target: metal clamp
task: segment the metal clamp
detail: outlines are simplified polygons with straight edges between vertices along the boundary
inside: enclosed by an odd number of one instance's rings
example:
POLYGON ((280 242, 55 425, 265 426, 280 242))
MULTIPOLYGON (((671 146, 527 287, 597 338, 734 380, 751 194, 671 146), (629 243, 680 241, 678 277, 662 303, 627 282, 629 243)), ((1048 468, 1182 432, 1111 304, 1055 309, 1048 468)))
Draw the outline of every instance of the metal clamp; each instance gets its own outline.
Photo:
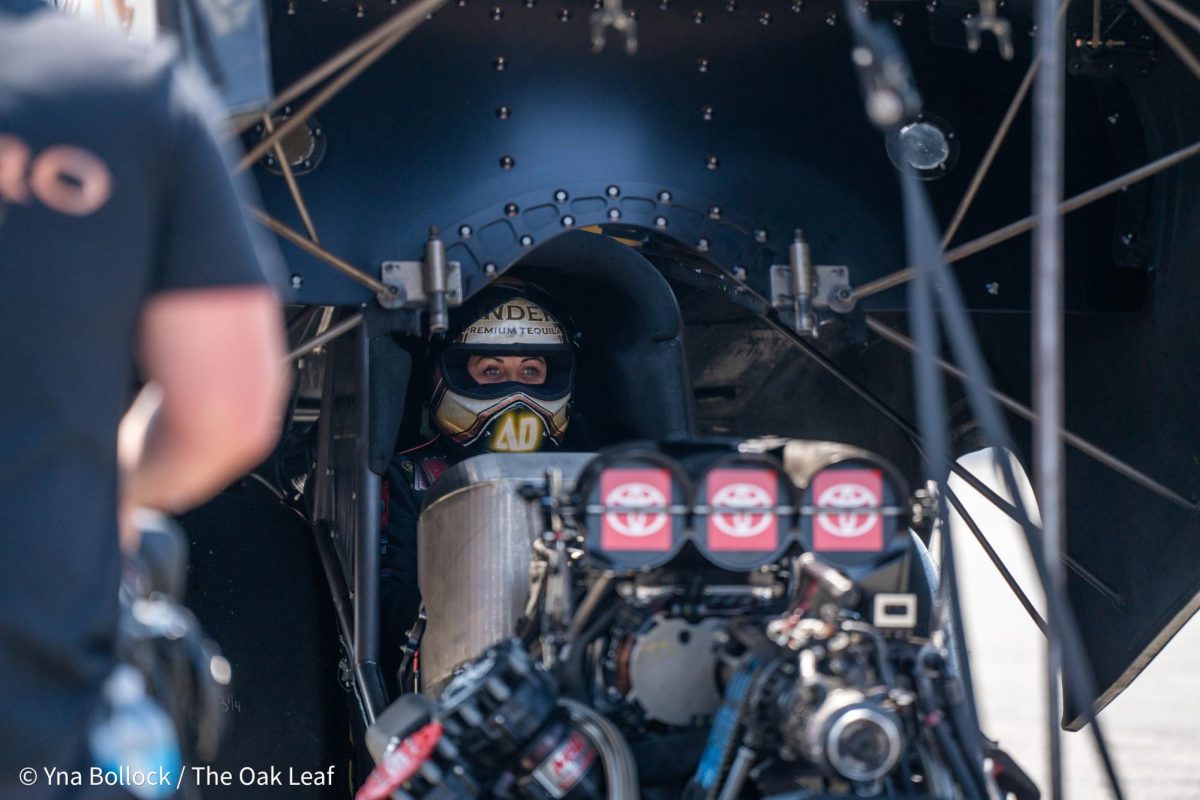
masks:
POLYGON ((1010 21, 998 15, 997 0, 980 0, 978 14, 967 17, 964 21, 967 45, 970 52, 978 52, 983 32, 989 32, 995 37, 1001 57, 1005 60, 1013 60, 1014 52, 1010 21))
POLYGON ((622 0, 604 0, 603 9, 592 14, 590 21, 593 52, 600 53, 604 48, 609 27, 624 36, 627 55, 636 54, 638 46, 636 21, 632 14, 624 9, 622 0))
POLYGON ((446 261, 444 245, 436 234, 436 230, 432 230, 430 239, 426 246, 425 261, 387 261, 382 264, 381 273, 382 282, 392 291, 376 295, 380 305, 389 310, 427 308, 429 312, 429 324, 431 333, 447 330, 448 322, 446 308, 459 306, 463 300, 462 289, 461 264, 457 261, 446 261))
POLYGON ((794 271, 791 265, 772 265, 770 269, 770 303, 787 325, 803 335, 817 336, 817 326, 812 311, 822 309, 844 314, 853 311, 855 304, 850 284, 849 268, 845 266, 818 266, 794 271), (806 283, 803 277, 804 271, 810 271, 811 281, 806 283), (793 284, 793 274, 798 275, 798 280, 793 284), (803 292, 808 289, 807 299, 803 292))

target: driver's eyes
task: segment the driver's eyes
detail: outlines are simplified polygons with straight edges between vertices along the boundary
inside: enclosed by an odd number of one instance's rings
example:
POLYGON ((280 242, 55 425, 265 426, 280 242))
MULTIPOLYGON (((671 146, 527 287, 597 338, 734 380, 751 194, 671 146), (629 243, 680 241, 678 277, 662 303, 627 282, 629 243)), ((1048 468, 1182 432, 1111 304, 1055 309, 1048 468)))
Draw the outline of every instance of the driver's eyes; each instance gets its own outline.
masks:
POLYGON ((497 366, 493 365, 484 368, 483 375, 487 377, 499 377, 501 374, 501 370, 497 366))
POLYGON ((540 376, 542 372, 540 367, 534 366, 528 366, 522 369, 523 376, 533 378, 540 376))

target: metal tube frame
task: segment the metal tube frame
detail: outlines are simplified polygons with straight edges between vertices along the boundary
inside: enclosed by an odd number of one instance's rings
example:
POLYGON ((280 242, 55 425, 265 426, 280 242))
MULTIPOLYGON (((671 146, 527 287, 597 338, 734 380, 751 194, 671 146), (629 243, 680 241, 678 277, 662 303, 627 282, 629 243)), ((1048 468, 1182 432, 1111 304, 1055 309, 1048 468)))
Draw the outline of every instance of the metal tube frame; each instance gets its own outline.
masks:
MULTIPOLYGON (((274 142, 273 150, 295 205, 311 241, 319 245, 319 239, 306 204, 304 201, 291 165, 284 151, 281 139, 274 142)), ((274 133, 274 126, 270 114, 264 114, 262 118, 265 133, 269 136, 274 133)))
MULTIPOLYGON (((237 164, 237 171, 244 171, 269 151, 273 146, 301 125, 306 124, 309 117, 340 93, 340 91, 425 21, 428 17, 444 4, 447 0, 418 0, 388 22, 393 26, 389 33, 357 59, 348 65, 310 100, 282 123, 274 132, 266 136, 247 153, 237 164)), ((356 43, 349 46, 346 50, 355 50, 362 43, 356 43)), ((324 65, 315 71, 326 69, 324 65)))
MULTIPOLYGON (((1058 205, 1057 214, 1065 215, 1125 189, 1134 184, 1158 174, 1200 153, 1200 142, 1195 142, 1129 172, 1070 198, 1058 205)), ((1036 224, 1036 216, 1030 215, 945 252, 945 263, 952 264, 1033 230, 1036 224)), ((915 273, 913 267, 907 267, 862 285, 852 291, 852 297, 857 301, 911 281, 915 273)))
POLYGON ((357 403, 356 438, 361 445, 356 464, 355 484, 357 489, 357 498, 353 510, 356 516, 353 572, 354 602, 353 635, 354 665, 370 722, 386 707, 386 694, 379 664, 380 596, 379 578, 380 566, 380 478, 370 470, 366 444, 370 438, 369 411, 369 336, 365 325, 359 325, 355 338, 357 403))
MULTIPOLYGON (((1036 419, 1033 432, 1034 476, 1042 522, 1042 556, 1047 576, 1045 591, 1065 602, 1068 593, 1061 557, 1065 549, 1065 454, 1061 437, 1065 408, 1063 322, 1064 299, 1062 218, 1058 211, 1062 198, 1064 181, 1065 97, 1065 42, 1053 0, 1035 0, 1036 54, 1042 65, 1034 89, 1033 156, 1033 207, 1036 220, 1032 252, 1033 282, 1033 394, 1036 419)), ((1061 726, 1062 702, 1060 687, 1063 671, 1062 625, 1056 602, 1047 603, 1046 672, 1046 724, 1050 800, 1063 798, 1061 726)))
POLYGON ((273 217, 258 209, 246 208, 251 217, 287 241, 295 245, 305 252, 332 267, 339 272, 369 288, 378 295, 391 295, 396 293, 395 287, 388 286, 381 281, 370 276, 363 271, 340 258, 273 217))
POLYGON ((1046 623, 989 541, 955 492, 946 485, 939 489, 944 492, 949 503, 962 519, 1018 601, 1042 634, 1047 635, 1046 623))
MULTIPOLYGON (((1200 511, 1200 506, 1155 479, 1067 429, 1061 427, 1059 434, 1064 442, 1139 485, 1182 508, 1193 512, 1200 511)), ((910 339, 873 316, 868 315, 866 319, 868 328, 884 339, 910 352, 915 352, 917 345, 910 339)), ((999 403, 1014 414, 1030 422, 1036 421, 1037 415, 1029 408, 991 386, 984 386, 985 390, 999 403)), ((940 356, 936 356, 935 361, 945 373, 965 383, 971 378, 962 370, 940 356)))
MULTIPOLYGON (((956 210, 942 237, 941 244, 943 251, 953 239, 1002 145, 1032 85, 1040 64, 1040 58, 1036 55, 1031 62, 1009 105, 956 210)), ((1070 0, 1061 0, 1058 12, 1059 19, 1063 18, 1070 4, 1070 0)))
MULTIPOLYGON (((915 426, 808 342, 777 320, 764 316, 764 320, 793 345, 857 395, 901 430, 923 460, 927 456, 920 444, 920 438, 915 426)), ((948 464, 949 471, 960 478, 1011 519, 1023 524, 1027 521, 1016 507, 994 492, 976 476, 951 459, 948 464)), ((1118 609, 1124 606, 1124 600, 1118 592, 1068 554, 1063 554, 1065 565, 1101 594, 1118 609)), ((1036 526, 1031 527, 1036 536, 1039 532, 1036 526)))
POLYGON ((336 338, 352 330, 362 323, 364 318, 364 314, 360 312, 350 316, 323 332, 300 344, 286 356, 285 361, 290 363, 319 348, 336 338))

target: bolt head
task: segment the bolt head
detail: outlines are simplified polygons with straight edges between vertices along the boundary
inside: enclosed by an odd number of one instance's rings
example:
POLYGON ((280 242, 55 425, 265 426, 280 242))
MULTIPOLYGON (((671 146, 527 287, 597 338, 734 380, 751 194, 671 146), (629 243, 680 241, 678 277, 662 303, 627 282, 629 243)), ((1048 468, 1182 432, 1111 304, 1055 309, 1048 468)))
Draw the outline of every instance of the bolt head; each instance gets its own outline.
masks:
POLYGON ((804 7, 803 0, 793 0, 790 5, 790 10, 794 13, 798 13, 802 12, 804 7))
POLYGON ((621 219, 621 213, 619 209, 613 208, 608 210, 607 215, 610 220, 615 221, 621 219))
POLYGON ((770 24, 772 20, 772 15, 768 12, 763 11, 759 16, 758 20, 761 25, 765 26, 770 24))
POLYGON ((706 159, 706 168, 711 171, 715 171, 719 166, 719 159, 714 155, 709 155, 706 159))
POLYGON ((304 281, 303 277, 299 274, 293 274, 290 278, 290 284, 293 289, 298 289, 302 288, 304 281))
POLYGON ((498 21, 502 19, 504 15, 504 9, 498 6, 491 7, 490 14, 491 18, 495 21, 498 21))
POLYGON ((654 224, 656 228, 661 229, 665 229, 668 224, 668 219, 662 216, 659 216, 654 219, 654 224))
POLYGON ((569 198, 568 193, 564 190, 559 189, 554 192, 554 201, 561 203, 566 202, 569 198))
POLYGON ((736 264, 731 270, 731 274, 736 281, 744 281, 746 277, 747 273, 746 269, 742 266, 736 264))
POLYGON ((484 274, 490 277, 497 275, 497 267, 495 263, 491 262, 484 263, 484 274))
POLYGON ((470 225, 463 224, 459 227, 458 232, 459 236, 464 239, 468 238, 472 235, 473 231, 470 225))
POLYGON ((658 193, 658 199, 660 203, 665 204, 670 203, 672 199, 672 196, 670 192, 665 190, 663 190, 658 193))
POLYGON ((495 113, 498 118, 502 120, 508 119, 511 115, 511 108, 505 105, 501 105, 496 108, 495 113))
POLYGON ((534 242, 533 237, 527 234, 521 236, 519 240, 520 244, 524 247, 530 247, 534 242))
POLYGON ((614 185, 608 185, 605 190, 605 194, 609 197, 616 197, 620 194, 620 190, 618 186, 614 185))
POLYGON ((519 211, 519 207, 514 203, 507 203, 504 207, 504 212, 506 216, 510 217, 514 217, 518 215, 519 211))
POLYGON ((703 253, 708 252, 710 245, 710 241, 706 238, 701 238, 697 240, 696 247, 697 251, 703 253))
POLYGON ((712 121, 714 114, 714 110, 712 106, 707 105, 702 107, 701 111, 703 120, 706 121, 712 121))
POLYGON ((572 17, 572 12, 569 8, 564 8, 559 11, 558 18, 561 22, 565 22, 569 21, 572 17))
POLYGON ((825 18, 825 23, 829 26, 836 26, 838 22, 838 16, 836 12, 829 12, 825 18))
POLYGON ((703 11, 696 10, 698 11, 693 12, 692 21, 696 24, 702 24, 705 19, 705 15, 703 11))
POLYGON ((569 228, 573 226, 575 222, 574 216, 569 215, 564 215, 560 221, 561 225, 565 228, 569 228))
POLYGON ((754 237, 755 241, 761 244, 766 242, 768 238, 767 230, 763 229, 756 229, 754 232, 754 237))
POLYGON ((504 155, 499 159, 499 164, 502 169, 509 170, 515 166, 515 159, 508 155, 504 155))
POLYGON ((705 58, 700 58, 697 62, 697 67, 699 72, 704 73, 708 71, 710 64, 709 59, 705 58))
POLYGON ((722 210, 718 205, 713 205, 708 208, 708 215, 710 219, 717 220, 721 218, 722 214, 722 210))
POLYGON ((507 65, 507 60, 505 56, 498 56, 492 61, 494 69, 498 71, 502 71, 506 69, 507 65))

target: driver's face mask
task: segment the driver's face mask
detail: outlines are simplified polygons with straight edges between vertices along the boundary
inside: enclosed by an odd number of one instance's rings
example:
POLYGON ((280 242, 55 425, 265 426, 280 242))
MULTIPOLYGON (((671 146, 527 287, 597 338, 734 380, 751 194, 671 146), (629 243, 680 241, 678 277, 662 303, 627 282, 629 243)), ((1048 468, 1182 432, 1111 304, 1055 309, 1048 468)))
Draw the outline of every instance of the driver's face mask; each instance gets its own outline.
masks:
POLYGON ((478 452, 530 453, 559 447, 565 435, 574 376, 573 356, 567 335, 559 322, 541 307, 521 296, 506 300, 469 325, 443 350, 438 363, 438 378, 432 401, 433 421, 437 428, 454 443, 478 452))

